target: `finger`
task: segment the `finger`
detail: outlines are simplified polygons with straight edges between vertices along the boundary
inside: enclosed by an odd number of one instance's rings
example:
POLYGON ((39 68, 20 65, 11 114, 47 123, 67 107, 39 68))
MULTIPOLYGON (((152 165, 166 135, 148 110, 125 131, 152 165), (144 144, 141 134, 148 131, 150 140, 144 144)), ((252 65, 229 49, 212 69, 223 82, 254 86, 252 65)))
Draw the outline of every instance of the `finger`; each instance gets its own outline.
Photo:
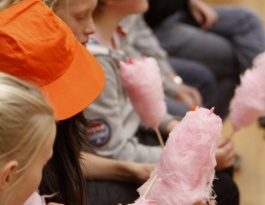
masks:
POLYGON ((235 160, 235 152, 232 150, 228 150, 230 151, 225 151, 225 155, 223 155, 223 163, 225 166, 226 167, 232 166, 234 164, 235 160))
POLYGON ((216 13, 213 13, 209 12, 211 13, 205 16, 205 20, 203 24, 202 23, 202 28, 206 30, 212 27, 214 23, 215 23, 217 19, 217 15, 214 14, 216 13))
POLYGON ((205 205, 205 203, 201 201, 197 202, 193 205, 205 205))
POLYGON ((223 137, 219 140, 218 144, 218 148, 221 148, 225 146, 230 143, 232 143, 231 139, 223 137))
POLYGON ((218 15, 217 13, 212 7, 207 4, 203 2, 202 2, 198 5, 200 5, 200 10, 204 18, 204 21, 202 25, 202 28, 207 29, 208 29, 216 22, 218 15))
POLYGON ((196 104, 196 100, 191 96, 188 96, 185 101, 186 101, 187 106, 190 107, 194 106, 196 104))
POLYGON ((195 10, 195 8, 192 12, 192 14, 194 18, 199 25, 202 25, 204 22, 204 17, 199 10, 195 10))
POLYGON ((196 105, 201 106, 202 106, 202 98, 200 94, 197 90, 194 90, 193 94, 194 100, 195 98, 196 105))
POLYGON ((227 168, 233 166, 234 162, 235 162, 235 158, 233 156, 232 158, 226 161, 225 164, 224 168, 227 168))
POLYGON ((181 95, 176 99, 179 99, 181 102, 190 107, 194 105, 196 103, 190 94, 191 93, 186 93, 181 95))
POLYGON ((235 152, 233 146, 232 147, 229 143, 227 146, 225 146, 223 150, 224 150, 224 156, 226 160, 229 160, 234 158, 235 156, 235 152))
POLYGON ((185 88, 187 92, 187 93, 190 97, 193 104, 190 106, 202 106, 202 98, 198 90, 192 87, 188 86, 185 87, 185 88))
POLYGON ((230 145, 225 151, 227 159, 228 158, 235 158, 235 151, 232 145, 232 148, 230 145))
POLYGON ((46 205, 62 205, 64 204, 55 203, 51 202, 46 205))

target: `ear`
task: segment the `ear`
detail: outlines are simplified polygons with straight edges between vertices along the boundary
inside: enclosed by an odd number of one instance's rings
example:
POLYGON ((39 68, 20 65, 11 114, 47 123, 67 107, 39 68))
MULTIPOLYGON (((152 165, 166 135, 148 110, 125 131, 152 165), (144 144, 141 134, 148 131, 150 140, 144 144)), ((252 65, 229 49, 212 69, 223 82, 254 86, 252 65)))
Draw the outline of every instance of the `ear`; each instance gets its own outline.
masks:
POLYGON ((11 184, 13 180, 12 179, 12 175, 17 168, 18 166, 18 162, 16 161, 11 161, 5 165, 1 170, 0 168, 0 191, 1 191, 7 188, 11 184))

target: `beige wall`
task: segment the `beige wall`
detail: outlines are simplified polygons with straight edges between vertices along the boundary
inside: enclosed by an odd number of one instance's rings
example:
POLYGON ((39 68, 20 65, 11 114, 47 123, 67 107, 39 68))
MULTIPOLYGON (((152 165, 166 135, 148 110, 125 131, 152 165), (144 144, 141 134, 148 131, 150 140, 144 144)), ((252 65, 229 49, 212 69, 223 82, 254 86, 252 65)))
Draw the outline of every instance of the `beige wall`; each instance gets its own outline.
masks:
POLYGON ((204 1, 208 3, 219 4, 230 4, 243 5, 253 9, 257 11, 262 17, 265 23, 265 0, 206 0, 204 1))

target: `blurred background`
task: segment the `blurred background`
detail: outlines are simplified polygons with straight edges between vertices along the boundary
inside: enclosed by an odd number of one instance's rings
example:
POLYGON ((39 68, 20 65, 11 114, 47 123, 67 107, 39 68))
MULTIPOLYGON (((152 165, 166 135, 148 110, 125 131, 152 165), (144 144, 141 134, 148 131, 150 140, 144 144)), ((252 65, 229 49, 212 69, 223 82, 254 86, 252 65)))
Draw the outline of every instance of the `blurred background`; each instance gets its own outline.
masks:
POLYGON ((247 7, 252 8, 258 12, 263 18, 265 21, 265 0, 205 0, 205 2, 216 4, 231 4, 247 6, 247 7))
MULTIPOLYGON (((241 160, 240 167, 235 173, 235 180, 240 190, 241 205, 265 205, 265 128, 260 127, 257 122, 250 126, 241 130, 236 133, 233 137, 235 148, 241 160)), ((212 4, 232 4, 244 6, 251 8, 257 11, 260 15, 265 25, 265 0, 205 0, 205 2, 212 4)), ((228 117, 224 123, 223 132, 223 136, 229 135, 231 127, 228 117)))

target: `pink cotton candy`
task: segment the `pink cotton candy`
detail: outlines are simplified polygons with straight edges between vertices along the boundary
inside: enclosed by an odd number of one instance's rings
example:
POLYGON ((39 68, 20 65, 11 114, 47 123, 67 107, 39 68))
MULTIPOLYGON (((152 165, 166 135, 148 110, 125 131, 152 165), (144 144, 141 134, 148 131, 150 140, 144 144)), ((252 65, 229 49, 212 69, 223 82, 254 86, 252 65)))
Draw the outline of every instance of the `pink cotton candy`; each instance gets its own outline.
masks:
POLYGON ((215 153, 217 145, 217 142, 221 136, 222 123, 220 118, 213 113, 213 111, 203 108, 198 108, 194 111, 188 112, 184 118, 174 128, 170 134, 160 160, 151 175, 149 180, 138 190, 141 196, 143 195, 154 176, 158 176, 151 190, 147 194, 146 199, 151 199, 156 201, 157 205, 191 205, 202 200, 209 200, 212 192, 212 182, 214 178, 214 169, 216 165, 215 153))
POLYGON ((265 54, 260 54, 254 61, 254 65, 252 69, 248 69, 241 78, 241 84, 236 88, 234 96, 230 104, 230 118, 233 129, 234 132, 241 128, 249 125, 259 117, 265 115, 265 54))
POLYGON ((141 197, 134 202, 136 203, 130 204, 127 205, 156 205, 156 201, 154 200, 146 199, 142 197, 141 197))
POLYGON ((135 109, 146 126, 155 129, 157 129, 160 122, 164 117, 166 113, 166 105, 164 99, 164 94, 161 81, 159 68, 155 59, 151 58, 142 58, 138 59, 130 60, 127 62, 120 62, 120 69, 119 74, 121 81, 124 86, 135 109))
POLYGON ((46 204, 43 198, 36 192, 34 192, 28 199, 24 204, 25 205, 46 205, 46 204))
POLYGON ((253 66, 256 67, 260 67, 264 69, 265 69, 265 52, 264 52, 260 54, 253 60, 253 66))

